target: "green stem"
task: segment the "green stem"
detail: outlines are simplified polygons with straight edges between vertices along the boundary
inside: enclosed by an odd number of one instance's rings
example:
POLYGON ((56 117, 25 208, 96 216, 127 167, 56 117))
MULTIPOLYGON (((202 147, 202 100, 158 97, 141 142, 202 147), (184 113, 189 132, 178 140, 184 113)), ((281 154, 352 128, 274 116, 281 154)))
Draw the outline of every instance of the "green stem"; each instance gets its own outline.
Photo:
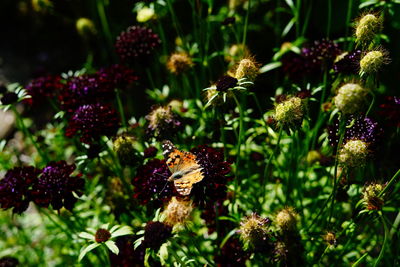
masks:
POLYGON ((123 127, 126 128, 127 128, 127 124, 128 126, 126 119, 122 102, 121 100, 120 93, 118 89, 115 89, 116 97, 118 108, 121 118, 123 127))
POLYGON ((301 0, 297 0, 296 3, 296 8, 295 12, 297 13, 294 14, 296 19, 295 21, 296 25, 296 38, 300 37, 300 21, 301 5, 301 0))
POLYGON ((16 118, 16 123, 18 127, 22 131, 26 138, 27 136, 29 140, 30 140, 32 144, 36 149, 38 153, 44 162, 45 160, 46 164, 49 160, 47 156, 47 154, 42 151, 37 143, 34 139, 33 136, 29 130, 25 125, 23 121, 23 119, 20 114, 13 105, 12 107, 11 105, 11 109, 14 113, 16 118))
POLYGON ((236 160, 236 168, 235 187, 235 196, 236 198, 237 191, 240 183, 239 182, 239 167, 241 148, 243 136, 243 123, 244 113, 242 107, 235 94, 233 94, 233 97, 239 110, 239 133, 237 145, 236 160))
POLYGON ((379 264, 382 258, 383 257, 387 242, 388 236, 388 228, 386 222, 383 217, 383 215, 381 215, 381 221, 383 225, 384 229, 384 239, 380 253, 377 259, 374 264, 374 267, 379 266, 379 264))
POLYGON ((248 26, 249 17, 251 6, 251 0, 248 0, 248 4, 246 14, 244 26, 243 32, 242 45, 244 46, 246 43, 247 34, 248 26))
POLYGON ((332 13, 332 0, 328 0, 328 13, 327 30, 327 38, 331 37, 330 36, 331 29, 332 13))
POLYGON ((113 50, 113 44, 112 37, 109 25, 106 14, 104 4, 104 0, 97 0, 96 2, 97 10, 100 20, 103 32, 106 38, 108 44, 111 51, 113 50))
POLYGON ((156 88, 155 84, 153 79, 149 68, 146 68, 146 72, 148 79, 150 83, 150 86, 153 88, 151 88, 152 90, 156 88))
POLYGON ((383 190, 379 193, 379 196, 381 196, 386 192, 388 191, 386 190, 390 190, 389 189, 395 182, 398 176, 399 177, 400 175, 400 168, 390 180, 383 190))
POLYGON ((371 110, 375 102, 375 95, 372 91, 371 89, 370 93, 372 96, 372 100, 366 113, 365 117, 367 117, 371 110))
MULTIPOLYGON (((345 33, 345 37, 347 40, 349 29, 349 25, 351 17, 352 12, 353 0, 348 0, 348 4, 346 18, 346 23, 345 28, 346 28, 345 33)), ((346 46, 347 49, 349 44, 349 43, 347 43, 346 46)))

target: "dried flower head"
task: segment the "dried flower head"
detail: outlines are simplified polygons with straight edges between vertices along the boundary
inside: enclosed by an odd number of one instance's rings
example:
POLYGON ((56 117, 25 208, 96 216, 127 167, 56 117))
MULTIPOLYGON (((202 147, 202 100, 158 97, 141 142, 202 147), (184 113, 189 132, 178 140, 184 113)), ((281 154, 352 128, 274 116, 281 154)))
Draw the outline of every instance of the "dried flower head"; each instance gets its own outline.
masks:
POLYGON ((366 101, 366 96, 368 91, 357 83, 347 83, 340 87, 337 94, 334 98, 334 102, 337 108, 344 114, 353 114, 361 111, 362 108, 366 101))
POLYGON ((79 134, 81 142, 89 144, 97 140, 102 136, 106 136, 110 137, 115 135, 118 129, 120 120, 118 115, 116 111, 111 107, 107 105, 99 104, 93 104, 89 105, 84 105, 79 107, 74 113, 70 121, 66 132, 66 136, 71 137, 77 134, 79 134))
POLYGON ((192 67, 193 66, 193 62, 191 57, 190 56, 190 55, 185 52, 176 52, 178 53, 174 53, 168 58, 167 65, 167 69, 172 73, 176 75, 178 75, 186 71, 192 67))
POLYGON ((270 220, 267 218, 263 218, 259 216, 255 213, 250 214, 252 215, 246 217, 241 221, 239 230, 240 238, 244 243, 244 247, 247 248, 250 246, 254 248, 265 244, 268 237, 268 228, 270 224, 270 220))
POLYGON ((127 30, 121 33, 118 37, 115 45, 117 53, 123 62, 128 63, 133 63, 138 61, 145 64, 146 61, 156 48, 160 46, 161 42, 157 34, 153 33, 152 30, 145 27, 137 26, 130 26, 127 30))
POLYGON ((304 114, 304 107, 302 101, 302 99, 298 97, 292 97, 280 103, 275 106, 275 112, 274 119, 279 123, 283 125, 294 126, 292 125, 297 125, 301 124, 304 114))
POLYGON ((343 166, 352 167, 356 167, 364 165, 368 155, 369 155, 368 144, 365 142, 361 140, 350 140, 343 146, 344 147, 340 150, 338 159, 340 164, 343 166))
POLYGON ((158 250, 162 244, 166 242, 168 238, 172 237, 172 227, 164 223, 156 221, 151 221, 146 224, 145 228, 144 239, 142 243, 146 248, 150 248, 154 250, 158 250))
POLYGON ((385 185, 377 183, 374 183, 369 185, 364 188, 363 196, 363 200, 364 204, 368 210, 381 210, 383 205, 384 205, 384 199, 380 196, 379 195, 382 191, 384 189, 385 185))
POLYGON ((381 49, 379 50, 370 51, 363 56, 360 61, 360 75, 368 75, 376 73, 380 71, 384 65, 389 63, 390 59, 386 50, 381 49))
POLYGON ((84 185, 84 180, 78 176, 72 176, 71 174, 75 169, 75 165, 69 165, 64 161, 60 161, 58 162, 50 162, 43 170, 36 184, 34 184, 32 192, 32 198, 35 203, 40 206, 47 207, 51 204, 54 210, 58 210, 64 207, 69 210, 73 210, 72 209, 77 200, 73 194, 73 192, 79 196, 82 192, 84 185))
POLYGON ((282 231, 290 231, 295 230, 297 222, 297 217, 298 215, 292 207, 287 207, 278 212, 276 216, 275 222, 282 231))
POLYGON ((170 226, 174 226, 178 224, 182 224, 186 222, 189 218, 193 209, 192 201, 186 198, 182 198, 172 197, 167 206, 163 212, 165 216, 166 217, 164 222, 170 226))
POLYGON ((337 244, 336 234, 333 232, 330 231, 326 233, 323 237, 324 241, 328 243, 328 245, 332 246, 336 246, 337 244))
POLYGON ((178 115, 174 112, 172 110, 171 106, 153 106, 151 112, 145 117, 148 122, 147 132, 150 136, 154 136, 158 140, 168 139, 176 133, 183 126, 181 121, 178 115))
POLYGON ((252 57, 249 57, 241 59, 236 68, 234 77, 239 80, 245 78, 248 80, 253 82, 255 80, 259 73, 259 68, 260 64, 256 62, 254 58, 252 57))
POLYGON ((356 42, 364 44, 372 41, 376 35, 378 33, 381 31, 383 26, 383 22, 382 18, 378 15, 369 13, 359 18, 356 24, 355 30, 356 42))

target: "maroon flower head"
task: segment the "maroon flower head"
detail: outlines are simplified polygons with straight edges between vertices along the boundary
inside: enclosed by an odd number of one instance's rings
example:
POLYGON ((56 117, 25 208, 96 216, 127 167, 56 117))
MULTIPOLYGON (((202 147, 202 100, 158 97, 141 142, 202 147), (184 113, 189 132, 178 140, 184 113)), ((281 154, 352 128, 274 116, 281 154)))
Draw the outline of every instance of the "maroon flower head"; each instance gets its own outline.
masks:
POLYGON ((61 82, 61 76, 56 76, 49 75, 47 76, 40 77, 31 81, 26 87, 26 89, 31 98, 26 99, 25 102, 31 105, 37 105, 43 103, 44 98, 51 98, 58 94, 64 86, 61 82))
POLYGON ((17 102, 18 100, 18 95, 16 93, 12 92, 7 92, 5 93, 4 93, 0 100, 1 104, 6 105, 13 104, 17 102))
POLYGON ((119 56, 124 63, 133 63, 136 61, 144 62, 153 52, 154 49, 160 46, 161 42, 157 34, 153 33, 151 29, 139 26, 130 26, 127 30, 121 33, 117 39, 115 46, 116 47, 116 51, 119 56))
POLYGON ((159 201, 166 202, 172 197, 174 190, 172 183, 167 181, 171 174, 164 160, 153 159, 148 161, 145 165, 139 167, 136 175, 133 179, 132 183, 134 186, 134 198, 136 199, 143 205, 147 204, 150 201, 156 200, 159 201))
POLYGON ((50 162, 43 170, 37 182, 33 187, 32 198, 35 203, 40 206, 47 207, 51 204, 54 210, 58 210, 64 207, 69 210, 73 210, 72 209, 77 200, 73 195, 72 191, 81 196, 85 181, 77 176, 70 176, 75 169, 75 165, 69 165, 64 161, 60 161, 58 162, 50 162))
POLYGON ((228 89, 236 87, 238 83, 238 80, 235 78, 228 75, 224 75, 217 81, 216 88, 217 91, 226 92, 228 89))
POLYGON ((37 182, 37 178, 40 172, 40 170, 33 167, 18 167, 8 170, 3 179, 0 180, 0 208, 5 209, 13 208, 13 213, 17 213, 20 214, 26 210, 29 205, 31 188, 34 183, 37 182))
POLYGON ((400 127, 400 97, 392 96, 388 96, 383 104, 379 105, 379 108, 378 113, 381 117, 385 119, 387 125, 389 126, 400 127))
POLYGON ((237 267, 246 266, 246 260, 250 258, 250 254, 244 251, 242 246, 241 243, 238 238, 234 237, 232 237, 225 243, 221 250, 221 251, 220 255, 215 256, 215 261, 217 264, 217 266, 237 267))
POLYGON ((151 221, 146 224, 145 229, 144 239, 142 244, 147 248, 150 248, 154 250, 158 250, 163 243, 167 241, 168 238, 172 236, 172 227, 168 225, 161 222, 155 221, 151 221))
POLYGON ((110 67, 101 69, 96 73, 101 84, 107 84, 111 85, 112 89, 124 89, 128 87, 129 85, 138 80, 138 76, 136 76, 134 71, 131 69, 123 65, 119 64, 115 64, 110 67))
POLYGON ((147 147, 144 151, 144 157, 147 158, 152 158, 156 156, 157 154, 157 148, 153 146, 149 146, 151 147, 147 147))
POLYGON ((341 57, 334 63, 333 68, 336 73, 340 73, 348 75, 351 74, 358 74, 360 69, 360 62, 362 50, 356 50, 351 52, 346 53, 342 56, 338 56, 341 57))
MULTIPOLYGON (((133 266, 137 267, 144 266, 145 249, 143 245, 139 245, 135 250, 134 242, 137 237, 130 235, 128 236, 122 236, 117 238, 116 244, 119 249, 119 254, 110 253, 109 256, 110 256, 111 266, 120 267, 128 267, 133 266)), ((152 266, 154 265, 149 265, 152 266)))
POLYGON ((310 46, 303 48, 301 52, 304 58, 306 58, 308 61, 321 66, 331 66, 336 58, 341 52, 337 44, 331 41, 326 39, 318 40, 313 42, 310 46))
POLYGON ((97 140, 102 136, 107 136, 109 137, 115 135, 118 129, 120 121, 118 113, 110 106, 97 103, 97 104, 84 105, 79 107, 74 113, 71 118, 66 132, 66 136, 71 137, 77 134, 79 134, 81 142, 89 144, 97 140))

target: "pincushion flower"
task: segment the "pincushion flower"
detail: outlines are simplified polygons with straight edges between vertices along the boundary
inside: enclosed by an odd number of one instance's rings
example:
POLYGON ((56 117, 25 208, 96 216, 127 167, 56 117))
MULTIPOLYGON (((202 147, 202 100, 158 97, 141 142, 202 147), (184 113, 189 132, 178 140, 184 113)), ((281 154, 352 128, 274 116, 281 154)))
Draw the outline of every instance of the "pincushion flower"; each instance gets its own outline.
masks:
POLYGON ((40 77, 31 81, 26 87, 27 93, 32 97, 25 100, 28 104, 32 105, 37 104, 41 104, 46 97, 51 98, 58 94, 64 86, 61 82, 61 76, 56 76, 49 75, 47 76, 40 77))
POLYGON ((33 167, 18 167, 8 170, 4 177, 0 181, 0 207, 3 209, 8 209, 13 208, 13 213, 17 213, 19 214, 23 212, 28 208, 31 197, 31 188, 37 181, 40 170, 33 167))
POLYGON ((241 221, 239 231, 240 237, 244 243, 245 248, 251 247, 255 249, 259 249, 259 247, 265 246, 268 238, 269 232, 268 228, 270 224, 270 220, 267 218, 263 218, 254 213, 250 214, 252 215, 246 217, 241 221))
POLYGON ((106 136, 110 137, 115 135, 118 129, 120 122, 119 116, 116 111, 111 106, 99 104, 93 104, 80 106, 73 114, 66 131, 66 136, 71 137, 75 135, 79 135, 82 143, 90 144, 94 141, 98 140, 102 136, 106 136))
POLYGON ((193 66, 193 62, 191 57, 190 56, 190 55, 185 52, 176 52, 178 53, 173 53, 169 58, 167 62, 167 69, 172 73, 176 75, 177 75, 181 74, 189 69, 193 66))
POLYGON ((148 125, 146 131, 149 136, 152 136, 159 140, 169 139, 181 129, 183 125, 181 119, 178 114, 173 111, 171 106, 153 106, 151 112, 145 117, 148 122, 148 125))
POLYGON ((368 91, 357 83, 347 83, 342 86, 339 89, 336 96, 334 98, 334 102, 336 107, 344 114, 353 114, 361 111, 362 108, 366 101, 366 96, 368 91))
POLYGON ((166 242, 168 238, 172 237, 172 227, 162 222, 156 221, 151 221, 146 224, 144 232, 144 238, 142 242, 142 245, 147 248, 153 249, 154 250, 158 250, 162 244, 166 242))
POLYGON ((384 65, 389 63, 390 59, 386 50, 380 49, 379 50, 375 50, 367 52, 361 59, 359 63, 360 67, 360 72, 359 72, 361 76, 367 75, 374 74, 380 71, 384 65))
POLYGON ((38 205, 43 207, 47 207, 51 204, 53 209, 58 210, 64 207, 69 210, 72 210, 77 200, 73 194, 73 192, 79 196, 82 195, 82 191, 84 187, 84 180, 78 176, 72 176, 72 174, 75 169, 75 165, 69 165, 64 161, 60 161, 58 162, 50 162, 42 171, 37 181, 33 186, 31 195, 34 202, 38 205))
POLYGON ((275 113, 274 118, 280 125, 289 126, 296 126, 300 125, 303 119, 305 110, 303 102, 301 98, 297 97, 291 97, 279 103, 275 106, 275 113))
POLYGON ((111 252, 115 254, 119 254, 119 250, 115 242, 111 239, 121 236, 129 235, 133 234, 132 229, 128 226, 115 225, 109 229, 109 224, 105 224, 100 226, 97 230, 90 228, 87 229, 88 232, 82 232, 77 235, 83 239, 87 239, 91 244, 87 246, 82 247, 78 260, 81 261, 86 254, 92 250, 100 246, 104 246, 108 248, 111 252))
POLYGON ((363 193, 363 203, 367 210, 381 210, 383 205, 384 205, 384 200, 382 196, 380 196, 380 194, 383 190, 385 186, 384 184, 374 183, 365 186, 363 193))
POLYGON ((227 102, 227 97, 232 98, 235 91, 246 91, 248 87, 254 84, 254 83, 250 81, 246 78, 237 79, 228 75, 224 75, 213 85, 203 90, 206 92, 206 98, 207 102, 205 108, 211 105, 215 105, 227 102))
POLYGON ((160 46, 161 42, 157 34, 155 34, 152 30, 145 27, 137 26, 130 26, 127 30, 121 33, 118 37, 115 45, 116 51, 123 63, 133 63, 137 61, 144 63, 159 45, 160 46))
POLYGON ((350 167, 355 167, 362 166, 364 165, 366 160, 369 153, 368 146, 368 144, 361 140, 350 140, 344 144, 339 153, 338 159, 340 164, 343 166, 350 167))
POLYGON ((237 66, 234 73, 234 77, 239 80, 245 78, 249 81, 254 82, 256 78, 259 74, 259 70, 260 64, 256 62, 254 58, 252 57, 247 57, 242 59, 241 59, 237 65, 237 66))
POLYGON ((232 237, 227 241, 221 249, 220 253, 218 253, 215 257, 215 261, 217 264, 217 266, 227 266, 244 267, 246 266, 246 262, 250 257, 250 253, 244 251, 240 241, 238 238, 232 237))
POLYGON ((294 209, 292 207, 288 207, 283 209, 277 213, 275 221, 279 228, 283 231, 291 231, 295 230, 297 222, 297 216, 298 216, 294 209))
POLYGON ((359 19, 356 23, 355 30, 356 42, 364 44, 372 41, 376 35, 378 33, 382 30, 383 26, 383 21, 381 17, 379 15, 370 13, 366 14, 360 18, 359 19))
POLYGON ((105 85, 109 85, 113 89, 121 89, 121 90, 125 89, 130 85, 138 80, 139 78, 132 69, 124 65, 120 64, 115 64, 109 67, 100 69, 96 74, 100 83, 105 85))

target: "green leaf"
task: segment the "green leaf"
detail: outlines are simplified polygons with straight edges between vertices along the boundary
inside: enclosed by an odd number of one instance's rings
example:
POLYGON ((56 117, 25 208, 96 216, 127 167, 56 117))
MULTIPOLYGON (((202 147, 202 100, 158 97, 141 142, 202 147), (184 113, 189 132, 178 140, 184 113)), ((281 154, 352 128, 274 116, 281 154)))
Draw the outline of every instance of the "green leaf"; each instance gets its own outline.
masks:
POLYGON ((114 232, 115 233, 111 233, 112 235, 112 237, 116 237, 126 235, 133 234, 133 232, 131 228, 132 227, 126 226, 124 226, 122 227, 114 232))
POLYGON ((113 251, 113 253, 118 255, 119 251, 119 250, 114 241, 110 240, 109 240, 105 242, 105 244, 112 253, 113 251))
POLYGON ((295 18, 292 18, 289 22, 285 27, 282 33, 281 37, 283 37, 287 35, 290 31, 295 23, 296 19, 295 21, 295 18))
POLYGON ((364 260, 367 255, 368 257, 368 253, 365 253, 362 257, 355 262, 352 266, 353 267, 359 266, 360 263, 364 260))
POLYGON ((82 249, 78 258, 78 261, 81 261, 86 254, 92 250, 98 247, 99 245, 100 247, 100 243, 94 243, 82 249))
POLYGON ((270 63, 269 63, 260 68, 260 73, 265 73, 274 69, 278 68, 283 64, 280 62, 272 62, 270 63))

